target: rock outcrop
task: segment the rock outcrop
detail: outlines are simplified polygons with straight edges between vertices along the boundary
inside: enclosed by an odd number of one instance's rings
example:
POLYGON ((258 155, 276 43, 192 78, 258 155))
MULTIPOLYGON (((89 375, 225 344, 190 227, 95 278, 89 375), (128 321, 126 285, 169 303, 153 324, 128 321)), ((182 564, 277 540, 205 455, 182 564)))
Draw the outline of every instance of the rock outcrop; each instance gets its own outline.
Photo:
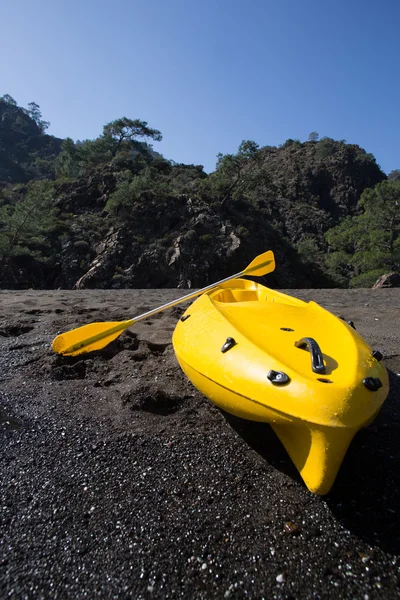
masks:
POLYGON ((373 286, 373 289, 384 288, 393 288, 400 287, 400 273, 390 272, 392 273, 385 274, 380 277, 373 286))

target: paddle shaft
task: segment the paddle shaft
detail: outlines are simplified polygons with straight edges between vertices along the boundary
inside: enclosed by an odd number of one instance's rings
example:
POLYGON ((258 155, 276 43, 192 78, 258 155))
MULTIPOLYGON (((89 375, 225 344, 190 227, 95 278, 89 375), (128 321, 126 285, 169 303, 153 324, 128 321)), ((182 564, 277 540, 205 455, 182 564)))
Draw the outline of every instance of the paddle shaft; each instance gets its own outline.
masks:
POLYGON ((142 314, 130 320, 132 324, 156 314, 181 303, 191 300, 193 298, 213 289, 217 286, 221 284, 241 276, 245 273, 249 273, 245 270, 238 273, 234 275, 229 276, 217 282, 198 290, 191 292, 188 294, 142 314))

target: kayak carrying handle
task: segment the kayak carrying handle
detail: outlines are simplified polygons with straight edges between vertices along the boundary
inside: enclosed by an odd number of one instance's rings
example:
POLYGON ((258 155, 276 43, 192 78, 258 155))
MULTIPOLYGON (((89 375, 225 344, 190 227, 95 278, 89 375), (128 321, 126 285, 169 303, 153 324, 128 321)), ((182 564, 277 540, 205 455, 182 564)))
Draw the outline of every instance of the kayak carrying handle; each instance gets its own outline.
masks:
POLYGON ((319 374, 323 374, 326 372, 321 349, 315 339, 310 337, 305 337, 300 340, 295 342, 295 346, 298 348, 308 348, 311 355, 312 371, 319 374))

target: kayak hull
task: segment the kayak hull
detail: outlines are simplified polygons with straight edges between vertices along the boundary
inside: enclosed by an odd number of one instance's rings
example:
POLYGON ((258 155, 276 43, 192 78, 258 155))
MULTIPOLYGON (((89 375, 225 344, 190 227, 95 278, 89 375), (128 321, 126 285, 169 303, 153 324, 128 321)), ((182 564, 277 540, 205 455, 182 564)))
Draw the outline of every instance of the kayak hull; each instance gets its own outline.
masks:
POLYGON ((388 380, 386 370, 371 354, 371 349, 353 329, 332 314, 313 303, 305 303, 250 281, 236 280, 197 299, 188 309, 176 326, 173 336, 173 345, 178 362, 190 381, 217 406, 227 412, 244 419, 270 423, 295 465, 309 490, 317 494, 327 494, 331 488, 347 450, 356 432, 373 420, 388 393, 388 380), (296 346, 297 339, 310 331, 322 339, 324 374, 312 372, 309 353, 296 346), (275 385, 266 378, 270 369, 286 373, 289 380, 286 385, 275 385), (368 390, 363 383, 366 377, 380 378, 381 386, 377 391, 368 390), (231 339, 235 342, 227 351, 223 351, 223 341, 231 339), (283 323, 290 323, 291 327, 278 327, 283 323), (227 292, 236 297, 234 302, 227 292))

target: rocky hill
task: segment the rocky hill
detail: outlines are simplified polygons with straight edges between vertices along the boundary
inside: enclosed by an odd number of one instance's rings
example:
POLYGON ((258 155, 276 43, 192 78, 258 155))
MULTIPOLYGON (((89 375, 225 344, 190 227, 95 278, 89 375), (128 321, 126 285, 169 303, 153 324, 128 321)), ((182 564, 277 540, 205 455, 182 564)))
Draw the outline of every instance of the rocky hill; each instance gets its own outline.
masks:
POLYGON ((62 140, 53 136, 46 135, 45 131, 49 124, 42 120, 39 106, 33 102, 28 110, 18 107, 15 101, 9 95, 0 98, 0 183, 24 183, 34 179, 45 177, 52 177, 54 173, 54 161, 61 150, 62 140))
POLYGON ((102 135, 95 140, 77 143, 47 137, 41 121, 11 103, 5 114, 14 116, 7 130, 7 118, 3 124, 7 131, 0 155, 0 173, 6 173, 9 181, 21 181, 23 185, 4 184, 0 196, 0 286, 4 288, 109 288, 200 287, 240 270, 257 254, 268 249, 274 250, 277 261, 277 272, 268 278, 268 284, 284 287, 332 287, 339 282, 345 286, 352 274, 335 281, 336 272, 327 259, 331 250, 326 235, 350 218, 356 222, 363 210, 360 200, 364 191, 373 188, 387 179, 373 157, 358 146, 328 138, 303 143, 290 139, 280 147, 259 147, 253 142, 243 142, 236 155, 220 155, 215 172, 207 175, 201 166, 176 164, 165 159, 139 138, 161 139, 160 132, 149 128, 145 122, 123 118, 106 125, 102 135), (25 181, 33 165, 21 156, 23 144, 15 133, 12 144, 9 131, 15 132, 17 119, 32 133, 28 156, 36 156, 32 149, 36 146, 41 157, 48 156, 48 177, 36 173, 36 180, 25 181))
POLYGON ((271 178, 271 192, 264 200, 269 205, 274 227, 280 227, 283 223, 283 232, 291 241, 296 243, 308 235, 315 236, 322 242, 322 233, 337 223, 346 216, 354 214, 362 192, 367 188, 371 188, 386 178, 373 157, 357 145, 353 145, 323 137, 321 141, 303 143, 288 141, 280 148, 267 148, 260 151, 264 167, 271 178))

